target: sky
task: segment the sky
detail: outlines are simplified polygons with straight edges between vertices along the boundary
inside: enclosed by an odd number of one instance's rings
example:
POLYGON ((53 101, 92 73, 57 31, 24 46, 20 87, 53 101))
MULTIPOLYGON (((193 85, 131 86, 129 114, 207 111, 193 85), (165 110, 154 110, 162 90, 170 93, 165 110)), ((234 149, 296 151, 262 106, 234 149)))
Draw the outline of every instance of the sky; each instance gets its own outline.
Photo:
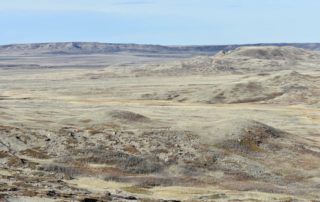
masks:
POLYGON ((315 0, 0 0, 0 44, 83 41, 90 42, 131 43, 173 45, 207 45, 230 44, 265 43, 294 42, 320 42, 320 0, 315 0))

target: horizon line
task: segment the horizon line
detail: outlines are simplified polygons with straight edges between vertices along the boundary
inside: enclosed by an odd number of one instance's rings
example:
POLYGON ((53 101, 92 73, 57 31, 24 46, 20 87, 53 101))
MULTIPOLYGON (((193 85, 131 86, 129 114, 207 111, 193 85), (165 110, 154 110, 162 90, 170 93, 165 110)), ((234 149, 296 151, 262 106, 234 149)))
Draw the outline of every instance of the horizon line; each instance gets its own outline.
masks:
POLYGON ((176 46, 184 47, 188 47, 195 46, 193 47, 200 46, 233 46, 258 45, 262 45, 291 44, 320 44, 320 42, 268 42, 248 43, 236 43, 216 44, 195 44, 191 45, 181 44, 169 45, 153 43, 136 43, 132 42, 128 43, 118 42, 108 42, 90 41, 58 41, 54 42, 30 42, 14 43, 0 44, 0 46, 6 46, 19 45, 38 44, 54 44, 73 43, 93 43, 104 44, 123 45, 144 45, 155 46, 174 47, 178 47, 176 46))

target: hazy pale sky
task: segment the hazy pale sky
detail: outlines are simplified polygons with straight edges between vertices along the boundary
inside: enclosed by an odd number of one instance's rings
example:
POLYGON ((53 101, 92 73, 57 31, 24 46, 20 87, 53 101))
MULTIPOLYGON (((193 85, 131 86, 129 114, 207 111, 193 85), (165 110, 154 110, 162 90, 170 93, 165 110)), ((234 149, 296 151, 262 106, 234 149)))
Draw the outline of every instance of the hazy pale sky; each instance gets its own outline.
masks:
POLYGON ((0 0, 0 44, 39 42, 86 41, 125 43, 160 44, 168 45, 183 44, 187 45, 194 44, 234 44, 272 42, 320 42, 320 0, 0 0))

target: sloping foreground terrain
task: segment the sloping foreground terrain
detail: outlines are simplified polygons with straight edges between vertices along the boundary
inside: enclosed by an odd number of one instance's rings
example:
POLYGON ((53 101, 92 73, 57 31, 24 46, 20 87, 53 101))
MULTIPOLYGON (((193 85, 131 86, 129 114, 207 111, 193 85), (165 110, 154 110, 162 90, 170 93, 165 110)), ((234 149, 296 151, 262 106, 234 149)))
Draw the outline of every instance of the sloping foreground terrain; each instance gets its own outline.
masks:
POLYGON ((317 201, 320 197, 320 136, 319 85, 320 75, 318 63, 318 53, 290 47, 242 47, 229 52, 221 52, 214 56, 190 58, 176 61, 137 60, 137 56, 106 63, 102 56, 95 55, 82 57, 60 55, 59 59, 47 56, 32 59, 33 67, 23 68, 25 57, 13 57, 8 67, 4 61, 0 74, 0 200, 5 201, 317 201), (215 71, 216 60, 229 61, 233 71, 215 71), (59 66, 54 66, 55 61, 60 61, 59 66))

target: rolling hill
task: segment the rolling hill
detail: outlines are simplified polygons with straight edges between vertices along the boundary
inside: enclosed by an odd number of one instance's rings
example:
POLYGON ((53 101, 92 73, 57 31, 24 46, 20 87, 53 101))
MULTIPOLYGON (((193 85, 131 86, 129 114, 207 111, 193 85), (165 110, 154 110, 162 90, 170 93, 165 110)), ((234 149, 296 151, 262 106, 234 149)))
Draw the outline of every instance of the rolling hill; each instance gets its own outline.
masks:
MULTIPOLYGON (((18 44, 4 45, 0 46, 0 55, 41 55, 64 54, 106 54, 123 53, 146 54, 176 54, 199 55, 212 55, 220 51, 227 51, 235 49, 244 46, 248 46, 249 44, 237 45, 210 45, 182 46, 174 46, 152 45, 128 44, 105 43, 89 42, 60 42, 58 43, 40 43, 22 44, 18 44)), ((261 44, 250 44, 252 46, 290 46, 312 50, 320 51, 320 43, 279 43, 267 44, 263 43, 261 44)))

